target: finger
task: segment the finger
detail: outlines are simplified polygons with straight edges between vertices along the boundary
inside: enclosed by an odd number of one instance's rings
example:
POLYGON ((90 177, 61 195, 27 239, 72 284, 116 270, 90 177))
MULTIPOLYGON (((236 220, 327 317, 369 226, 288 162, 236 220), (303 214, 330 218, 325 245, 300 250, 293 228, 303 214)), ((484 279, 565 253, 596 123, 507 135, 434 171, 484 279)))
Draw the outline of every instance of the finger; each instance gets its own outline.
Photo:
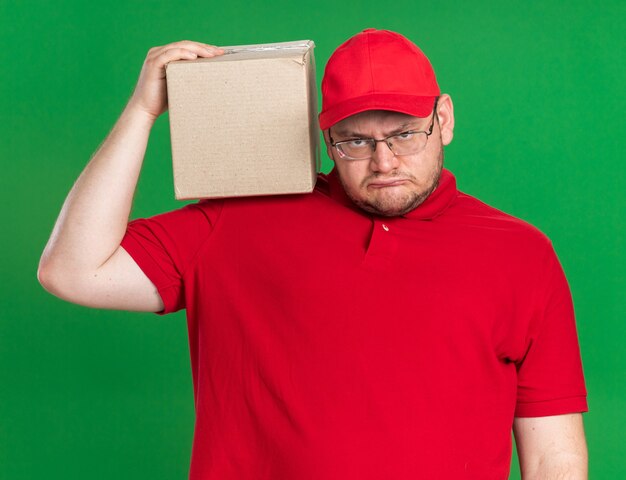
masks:
POLYGON ((210 49, 221 50, 221 48, 213 44, 204 43, 202 42, 198 42, 185 40, 180 42, 174 42, 182 44, 178 46, 183 46, 185 47, 189 45, 197 45, 205 47, 210 49))
POLYGON ((208 51, 215 54, 223 53, 223 49, 211 44, 204 43, 191 41, 187 40, 182 40, 184 41, 174 42, 163 47, 163 50, 168 50, 174 48, 186 48, 192 51, 196 51, 196 53, 200 53, 200 51, 208 51), (204 49, 199 51, 198 52, 197 48, 204 49))
POLYGON ((190 41, 184 40, 186 41, 179 42, 183 44, 179 46, 181 46, 185 47, 189 46, 196 45, 218 52, 218 51, 222 51, 224 50, 215 45, 206 43, 190 41))
POLYGON ((214 47, 206 47, 200 44, 194 43, 190 43, 182 47, 175 47, 167 48, 161 52, 161 54, 165 52, 173 50, 178 51, 181 49, 189 51, 194 53, 198 56, 205 57, 210 57, 220 55, 226 52, 221 49, 214 47))
POLYGON ((215 56, 224 54, 225 52, 224 50, 218 47, 211 45, 203 44, 199 45, 200 49, 200 53, 199 54, 203 56, 215 56))
POLYGON ((224 52, 224 49, 218 46, 210 44, 205 44, 201 44, 205 47, 214 50, 218 52, 224 52))
POLYGON ((158 68, 163 68, 167 64, 173 61, 180 60, 185 60, 196 59, 199 55, 195 52, 185 48, 172 48, 164 51, 162 53, 156 56, 153 60, 154 65, 158 68))

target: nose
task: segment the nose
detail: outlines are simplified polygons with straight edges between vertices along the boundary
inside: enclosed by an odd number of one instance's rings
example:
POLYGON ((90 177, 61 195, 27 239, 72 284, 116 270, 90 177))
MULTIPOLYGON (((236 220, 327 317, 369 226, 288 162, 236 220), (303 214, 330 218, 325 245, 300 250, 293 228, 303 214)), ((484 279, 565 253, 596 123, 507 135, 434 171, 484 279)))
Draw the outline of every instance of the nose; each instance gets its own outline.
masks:
POLYGON ((399 161, 398 159, 391 150, 389 146, 386 142, 382 141, 383 142, 377 142, 370 162, 372 170, 383 173, 387 173, 399 167, 399 161))

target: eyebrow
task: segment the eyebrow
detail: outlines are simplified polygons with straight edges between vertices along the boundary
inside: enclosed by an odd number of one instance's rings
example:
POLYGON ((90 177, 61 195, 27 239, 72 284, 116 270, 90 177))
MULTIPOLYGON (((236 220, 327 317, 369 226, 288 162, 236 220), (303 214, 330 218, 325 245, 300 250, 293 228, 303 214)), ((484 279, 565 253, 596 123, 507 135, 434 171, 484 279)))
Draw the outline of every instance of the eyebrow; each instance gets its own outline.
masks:
MULTIPOLYGON (((348 130, 336 130, 335 134, 342 137, 370 138, 370 137, 362 133, 354 131, 348 130)), ((406 131, 418 127, 409 128, 414 122, 408 122, 399 126, 393 130, 388 133, 385 137, 406 131)))

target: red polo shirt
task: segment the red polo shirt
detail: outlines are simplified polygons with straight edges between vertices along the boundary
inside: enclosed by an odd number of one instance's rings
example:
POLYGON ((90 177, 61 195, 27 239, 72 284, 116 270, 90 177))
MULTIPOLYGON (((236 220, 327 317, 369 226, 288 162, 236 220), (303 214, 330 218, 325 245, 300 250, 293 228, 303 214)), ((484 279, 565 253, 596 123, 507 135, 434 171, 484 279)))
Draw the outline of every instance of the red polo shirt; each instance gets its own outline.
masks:
POLYGON ((512 450, 512 418, 587 411, 586 394, 570 289, 550 240, 536 228, 457 190, 454 174, 444 168, 439 186, 420 207, 395 219, 374 216, 359 209, 347 198, 334 172, 321 176, 313 194, 204 200, 170 212, 130 222, 122 245, 156 286, 165 304, 163 314, 186 308, 196 411, 196 421, 190 472, 191 480, 262 479, 508 479, 512 450))

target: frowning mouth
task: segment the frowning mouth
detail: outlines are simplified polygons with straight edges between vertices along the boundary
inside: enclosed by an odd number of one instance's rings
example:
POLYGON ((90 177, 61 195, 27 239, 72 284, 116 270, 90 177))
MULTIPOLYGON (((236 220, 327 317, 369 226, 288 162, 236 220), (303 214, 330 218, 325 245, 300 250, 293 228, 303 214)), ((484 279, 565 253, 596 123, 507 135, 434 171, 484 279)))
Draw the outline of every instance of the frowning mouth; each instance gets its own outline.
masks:
POLYGON ((407 180, 401 179, 400 180, 381 182, 383 181, 374 182, 369 184, 368 187, 375 188, 384 188, 398 186, 403 184, 407 182, 407 180))

